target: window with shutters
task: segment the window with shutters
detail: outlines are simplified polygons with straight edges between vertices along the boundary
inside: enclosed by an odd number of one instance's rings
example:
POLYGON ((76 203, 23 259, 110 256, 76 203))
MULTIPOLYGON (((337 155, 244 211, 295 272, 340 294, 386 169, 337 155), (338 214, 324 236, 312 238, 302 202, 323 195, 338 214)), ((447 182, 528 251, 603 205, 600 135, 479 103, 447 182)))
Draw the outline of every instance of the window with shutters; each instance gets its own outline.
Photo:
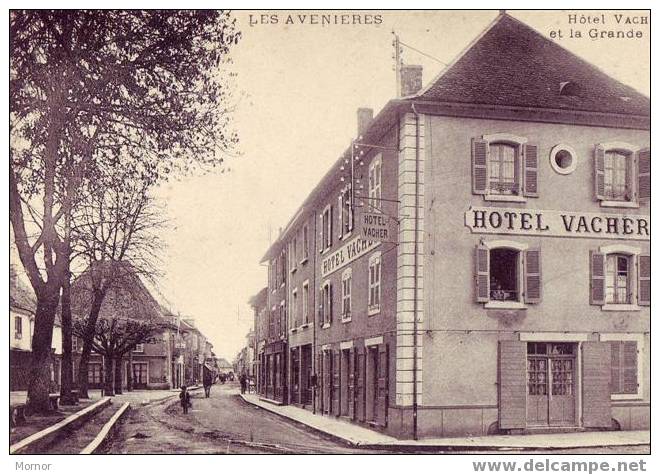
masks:
POLYGON ((528 249, 528 245, 513 241, 498 241, 486 241, 475 248, 475 288, 476 302, 485 303, 485 308, 524 308, 527 303, 539 303, 541 299, 541 256, 540 249, 528 249))
POLYGON ((297 270, 297 262, 298 264, 297 258, 298 254, 297 249, 298 245, 297 244, 297 239, 298 238, 294 237, 290 244, 289 255, 289 262, 290 272, 293 273, 297 270))
POLYGON ((350 184, 340 191, 338 202, 338 211, 339 237, 344 239, 350 236, 353 226, 353 216, 351 190, 351 186, 350 184))
POLYGON ((597 144, 594 151, 594 190, 596 199, 600 201, 601 206, 610 207, 638 207, 640 202, 650 199, 650 148, 641 148, 630 144, 619 142, 597 144))
POLYGON ((621 244, 612 244, 614 245, 601 246, 598 251, 590 251, 590 304, 601 306, 604 311, 639 311, 640 307, 650 305, 651 284, 650 279, 650 255, 642 253, 641 249, 632 246, 621 244))
POLYGON ((332 206, 328 205, 324 210, 321 216, 322 222, 322 245, 320 250, 321 254, 332 246, 332 231, 333 227, 332 218, 332 206))
POLYGON ((323 328, 329 327, 332 322, 332 286, 330 281, 326 281, 321 288, 321 313, 323 324, 323 328))
POLYGON ((347 322, 351 320, 352 298, 352 272, 351 268, 347 268, 342 274, 342 322, 347 322))
POLYGON ((368 310, 368 315, 378 314, 380 311, 381 297, 381 252, 375 252, 370 256, 369 261, 368 281, 369 285, 368 310))
POLYGON ((302 229, 302 259, 300 263, 303 264, 308 260, 309 256, 309 229, 307 224, 305 224, 302 229))
POLYGON ((300 321, 298 313, 298 289, 294 288, 292 291, 290 308, 291 314, 290 313, 291 321, 291 328, 296 328, 300 325, 300 321))
POLYGON ((642 398, 643 394, 644 334, 619 334, 611 333, 609 334, 600 334, 601 341, 609 342, 611 350, 611 363, 610 390, 612 399, 633 399, 642 398))
POLYGON ((485 200, 502 201, 525 202, 527 197, 538 197, 538 145, 528 144, 526 138, 504 133, 497 133, 476 138, 472 140, 472 187, 473 193, 483 195, 485 200))
POLYGON ((309 323, 309 303, 310 305, 309 298, 309 283, 307 279, 302 286, 302 321, 304 325, 309 323))
POLYGON ((380 201, 382 197, 382 155, 378 154, 371 162, 369 168, 369 180, 368 184, 369 188, 369 206, 370 210, 375 210, 377 211, 382 209, 381 203, 380 201))

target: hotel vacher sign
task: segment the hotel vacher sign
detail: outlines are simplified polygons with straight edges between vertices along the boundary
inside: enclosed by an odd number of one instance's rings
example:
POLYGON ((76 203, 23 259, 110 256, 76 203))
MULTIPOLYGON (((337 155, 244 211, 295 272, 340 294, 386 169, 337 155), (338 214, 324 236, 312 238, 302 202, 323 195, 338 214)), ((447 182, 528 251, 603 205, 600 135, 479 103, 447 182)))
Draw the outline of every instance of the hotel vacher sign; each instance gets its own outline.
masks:
POLYGON ((541 210, 506 208, 478 208, 470 207, 465 213, 465 224, 472 233, 495 234, 508 234, 559 237, 566 237, 635 240, 650 240, 650 216, 644 215, 629 215, 573 212, 574 211, 541 210))
POLYGON ((321 262, 321 275, 323 279, 332 273, 344 267, 366 253, 370 250, 380 245, 380 242, 364 239, 358 236, 335 251, 323 258, 321 262))

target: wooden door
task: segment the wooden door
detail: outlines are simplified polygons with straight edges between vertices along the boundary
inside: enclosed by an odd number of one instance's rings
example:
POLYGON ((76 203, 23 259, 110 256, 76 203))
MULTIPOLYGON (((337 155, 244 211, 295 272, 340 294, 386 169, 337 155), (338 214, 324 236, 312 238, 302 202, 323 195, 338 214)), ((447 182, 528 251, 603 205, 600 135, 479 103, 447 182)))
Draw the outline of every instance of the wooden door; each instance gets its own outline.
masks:
POLYGON ((341 366, 340 351, 334 351, 332 354, 333 359, 332 382, 332 413, 338 416, 340 415, 341 397, 341 366))
POLYGON ((365 419, 365 392, 364 387, 365 383, 364 376, 365 358, 364 349, 357 348, 355 354, 354 378, 356 386, 355 401, 355 418, 364 421, 365 419))
POLYGON ((147 384, 147 363, 133 363, 133 386, 136 388, 146 388, 147 384))
POLYGON ((561 356, 551 357, 549 359, 550 380, 551 386, 549 401, 549 423, 552 425, 564 425, 571 426, 575 425, 575 407, 576 403, 575 390, 575 360, 572 355, 565 357, 561 356))
POLYGON ((348 417, 355 420, 355 400, 356 402, 355 393, 355 355, 354 350, 346 351, 347 357, 347 368, 346 366, 348 380, 347 401, 348 417))
POLYGON ((375 419, 378 424, 382 426, 387 426, 388 416, 389 393, 388 386, 389 379, 388 377, 389 367, 388 346, 385 344, 380 344, 378 347, 377 363, 376 368, 377 381, 376 390, 376 414, 375 419))

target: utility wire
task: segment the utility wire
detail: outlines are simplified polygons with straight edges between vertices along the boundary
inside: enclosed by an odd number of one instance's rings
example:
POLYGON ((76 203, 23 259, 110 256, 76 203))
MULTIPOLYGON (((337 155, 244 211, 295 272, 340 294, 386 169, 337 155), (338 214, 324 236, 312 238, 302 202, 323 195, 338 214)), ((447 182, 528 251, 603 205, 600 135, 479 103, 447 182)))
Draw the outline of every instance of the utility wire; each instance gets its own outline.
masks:
POLYGON ((444 65, 444 66, 448 66, 448 64, 433 56, 420 50, 409 45, 399 40, 399 44, 408 48, 420 54, 436 61, 444 65))

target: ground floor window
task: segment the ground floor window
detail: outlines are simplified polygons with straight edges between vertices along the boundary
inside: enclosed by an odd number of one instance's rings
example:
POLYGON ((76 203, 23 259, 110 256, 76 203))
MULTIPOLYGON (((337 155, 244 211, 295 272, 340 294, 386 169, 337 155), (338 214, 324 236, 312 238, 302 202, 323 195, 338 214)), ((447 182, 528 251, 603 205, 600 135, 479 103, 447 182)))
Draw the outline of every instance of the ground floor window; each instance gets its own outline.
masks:
POLYGON ((102 381, 102 369, 101 364, 89 364, 88 369, 88 383, 93 384, 100 384, 102 381))

